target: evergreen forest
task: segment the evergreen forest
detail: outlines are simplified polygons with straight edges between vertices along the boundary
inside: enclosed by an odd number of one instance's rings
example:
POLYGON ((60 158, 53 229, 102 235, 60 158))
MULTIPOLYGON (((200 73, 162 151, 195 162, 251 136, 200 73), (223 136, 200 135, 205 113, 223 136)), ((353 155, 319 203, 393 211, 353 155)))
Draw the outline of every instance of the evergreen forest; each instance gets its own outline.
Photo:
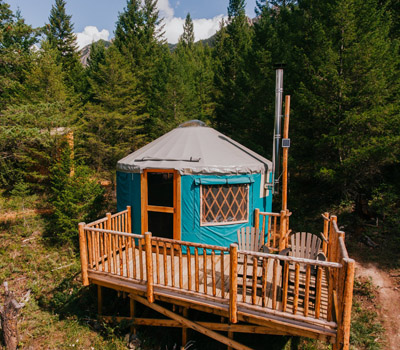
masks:
POLYGON ((187 120, 199 119, 268 158, 271 159, 275 85, 274 63, 285 63, 284 93, 292 96, 290 135, 292 142, 289 161, 290 177, 289 207, 304 219, 311 219, 324 210, 331 209, 351 213, 356 220, 380 220, 390 232, 399 228, 400 182, 400 61, 399 50, 400 28, 400 6, 394 0, 258 1, 256 11, 257 17, 250 21, 244 13, 245 0, 229 0, 228 19, 222 22, 211 45, 195 42, 192 18, 187 15, 182 36, 172 53, 163 37, 163 25, 154 0, 128 0, 116 23, 114 40, 108 49, 101 41, 92 45, 87 66, 81 65, 73 31, 73 19, 66 12, 64 0, 55 0, 45 28, 31 28, 18 13, 13 13, 6 1, 1 1, 0 48, 0 114, 0 185, 8 194, 21 188, 31 193, 45 194, 55 211, 57 231, 68 240, 75 235, 75 223, 97 213, 104 191, 98 184, 100 179, 114 182, 115 166, 118 160, 187 120), (61 144, 65 138, 56 129, 74 131, 74 160, 61 144), (76 163, 74 177, 69 176, 70 161, 76 163))
MULTIPOLYGON (((115 25, 114 37, 111 43, 100 41, 92 44, 87 64, 82 65, 76 41, 73 18, 66 10, 66 0, 55 0, 44 27, 34 28, 26 22, 19 11, 13 12, 5 0, 0 0, 0 215, 9 210, 22 211, 34 208, 42 214, 38 230, 29 226, 34 224, 25 218, 16 226, 1 221, 0 257, 5 252, 17 251, 25 252, 0 258, 0 281, 19 276, 17 271, 25 271, 29 281, 38 281, 32 270, 38 270, 42 282, 29 282, 28 287, 36 297, 31 310, 34 315, 41 315, 57 329, 49 315, 81 315, 79 327, 66 317, 65 322, 79 333, 86 321, 88 304, 95 311, 75 279, 80 270, 78 255, 78 223, 103 217, 106 211, 115 212, 115 178, 117 161, 188 120, 198 119, 267 158, 272 159, 275 98, 275 64, 284 64, 284 95, 291 95, 288 208, 292 211, 291 225, 320 233, 322 224, 321 213, 328 211, 338 215, 351 241, 382 249, 369 250, 400 267, 400 1, 393 0, 257 0, 256 18, 250 19, 245 15, 245 0, 227 0, 228 15, 212 39, 196 42, 191 14, 187 14, 182 34, 177 45, 169 45, 164 38, 163 20, 157 9, 157 0, 128 0, 115 25), (48 261, 33 256, 35 250, 21 244, 39 232, 43 234, 40 253, 64 265, 59 270, 48 261), (26 264, 17 268, 13 264, 23 257, 26 264), (55 269, 40 272, 47 263, 55 269)), ((363 315, 367 327, 375 327, 373 314, 363 315)), ((374 332, 368 328, 365 342, 374 344, 374 332)), ((273 212, 280 212, 279 194, 273 203, 273 212)), ((381 349, 362 343, 357 349, 381 349)), ((103 328, 110 338, 114 339, 114 330, 103 328)), ((95 348, 113 348, 99 341, 95 348)), ((361 331, 355 327, 353 338, 361 331)))

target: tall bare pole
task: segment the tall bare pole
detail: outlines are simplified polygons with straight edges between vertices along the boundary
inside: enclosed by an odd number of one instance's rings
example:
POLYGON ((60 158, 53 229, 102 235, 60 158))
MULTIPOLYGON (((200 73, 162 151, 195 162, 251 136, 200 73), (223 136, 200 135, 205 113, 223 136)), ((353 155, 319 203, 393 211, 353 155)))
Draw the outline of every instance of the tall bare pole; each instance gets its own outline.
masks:
POLYGON ((273 152, 272 156, 273 186, 273 193, 279 193, 280 162, 280 151, 281 129, 282 107, 283 85, 283 64, 275 64, 276 72, 276 77, 275 100, 275 118, 274 129, 273 152))
MULTIPOLYGON (((283 147, 283 163, 282 186, 282 210, 287 210, 287 198, 288 168, 288 153, 289 147, 283 147)), ((284 139, 288 139, 289 135, 289 131, 290 99, 290 95, 286 95, 285 98, 285 115, 284 124, 283 137, 284 139)))

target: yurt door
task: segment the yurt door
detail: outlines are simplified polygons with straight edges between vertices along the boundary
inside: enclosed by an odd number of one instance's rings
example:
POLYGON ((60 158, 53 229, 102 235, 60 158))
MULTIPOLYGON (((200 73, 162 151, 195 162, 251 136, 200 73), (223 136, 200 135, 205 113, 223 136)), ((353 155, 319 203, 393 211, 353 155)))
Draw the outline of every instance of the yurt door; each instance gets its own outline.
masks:
POLYGON ((142 233, 150 231, 155 236, 175 239, 180 240, 180 174, 174 170, 158 169, 152 169, 150 170, 144 170, 141 179, 142 216, 142 233))

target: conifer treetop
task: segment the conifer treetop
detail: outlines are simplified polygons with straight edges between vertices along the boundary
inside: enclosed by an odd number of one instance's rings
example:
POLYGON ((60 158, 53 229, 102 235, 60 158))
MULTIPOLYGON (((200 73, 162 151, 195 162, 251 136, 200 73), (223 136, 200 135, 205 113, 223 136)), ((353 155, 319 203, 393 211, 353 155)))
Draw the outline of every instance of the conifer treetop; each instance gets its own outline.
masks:
POLYGON ((189 12, 186 17, 185 22, 183 28, 184 29, 183 33, 180 38, 179 41, 185 45, 191 47, 194 43, 194 30, 192 18, 191 17, 189 12))
POLYGON ((65 7, 66 3, 65 0, 55 0, 55 3, 52 7, 49 18, 49 23, 47 26, 47 35, 49 43, 52 47, 57 49, 62 57, 72 56, 77 50, 76 37, 73 31, 73 25, 71 21, 72 16, 67 14, 65 7))

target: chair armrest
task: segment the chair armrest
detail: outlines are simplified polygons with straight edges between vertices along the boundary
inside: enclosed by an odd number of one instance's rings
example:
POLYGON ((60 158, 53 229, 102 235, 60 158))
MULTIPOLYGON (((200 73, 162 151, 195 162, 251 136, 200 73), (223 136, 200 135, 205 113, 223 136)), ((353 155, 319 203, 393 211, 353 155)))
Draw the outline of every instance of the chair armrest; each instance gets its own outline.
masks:
POLYGON ((260 249, 260 252, 263 253, 271 254, 272 253, 271 249, 267 246, 266 245, 262 245, 260 249))
POLYGON ((324 253, 320 252, 320 254, 319 252, 316 258, 316 260, 322 261, 326 261, 327 259, 324 253))
POLYGON ((279 255, 289 256, 290 251, 291 253, 291 248, 287 248, 282 250, 279 252, 279 255))
POLYGON ((329 243, 329 241, 322 232, 320 232, 320 236, 323 240, 324 242, 329 243))
POLYGON ((284 238, 286 239, 292 234, 292 230, 290 229, 289 229, 286 234, 284 238))

